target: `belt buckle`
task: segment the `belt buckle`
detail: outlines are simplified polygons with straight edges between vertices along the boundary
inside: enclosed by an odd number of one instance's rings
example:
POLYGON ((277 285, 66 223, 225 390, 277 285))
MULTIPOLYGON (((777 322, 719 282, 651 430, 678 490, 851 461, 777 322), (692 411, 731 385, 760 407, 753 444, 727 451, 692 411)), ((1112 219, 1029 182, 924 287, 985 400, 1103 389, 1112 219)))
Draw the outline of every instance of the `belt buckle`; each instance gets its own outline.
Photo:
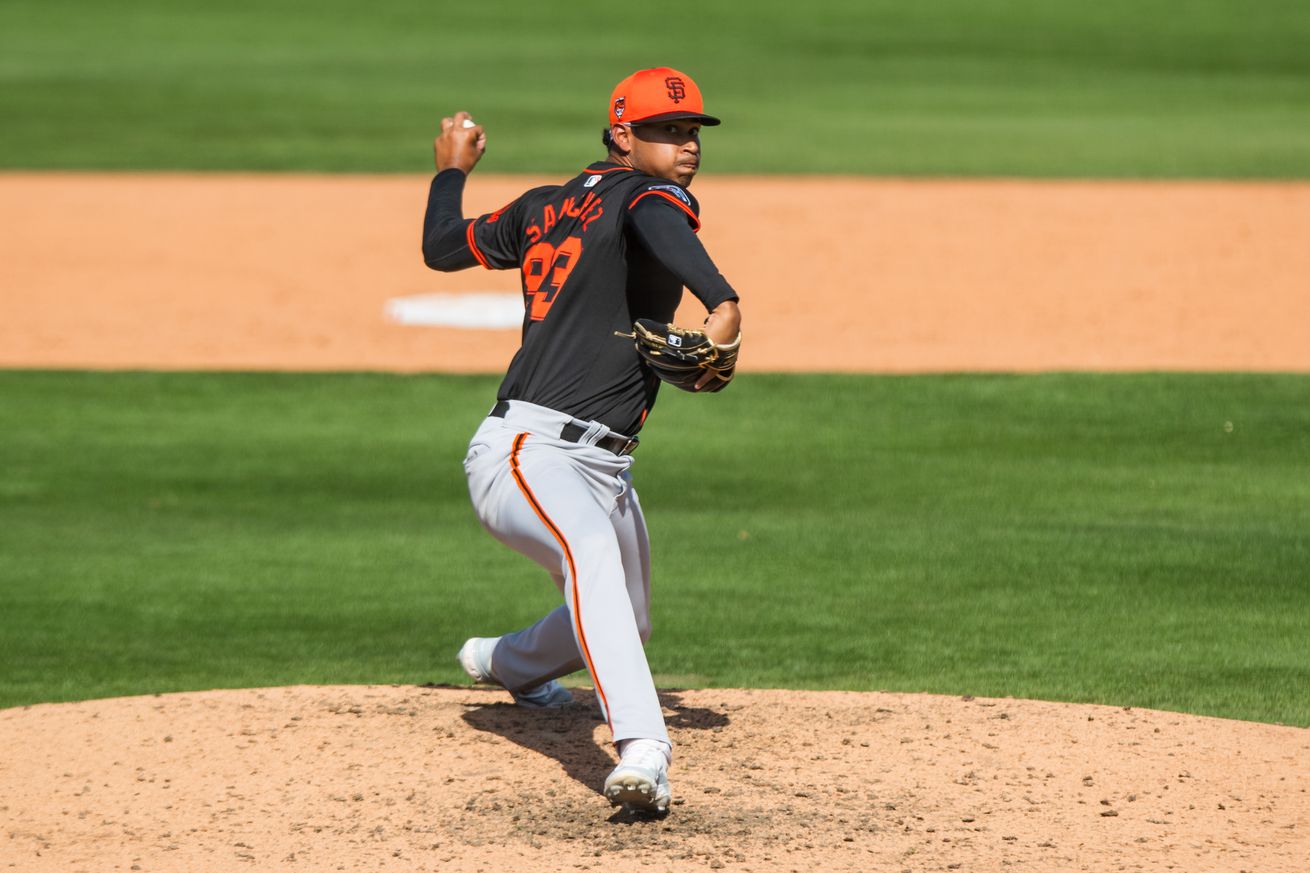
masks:
POLYGON ((638 446, 639 442, 638 438, 632 437, 627 440, 617 453, 621 456, 627 456, 632 454, 638 446))

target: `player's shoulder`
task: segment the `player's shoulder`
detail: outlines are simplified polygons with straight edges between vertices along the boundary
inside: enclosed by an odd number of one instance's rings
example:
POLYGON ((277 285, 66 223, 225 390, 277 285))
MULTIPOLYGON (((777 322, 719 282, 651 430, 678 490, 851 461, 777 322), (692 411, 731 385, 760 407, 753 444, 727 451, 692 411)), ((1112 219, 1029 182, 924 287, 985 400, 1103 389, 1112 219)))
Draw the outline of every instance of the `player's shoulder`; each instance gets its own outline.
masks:
POLYGON ((664 201, 688 210, 695 214, 699 214, 699 203, 693 194, 684 186, 670 180, 636 172, 629 199, 629 206, 635 206, 639 203, 656 198, 653 202, 664 201))
POLYGON ((548 184, 529 189, 519 196, 519 200, 526 203, 533 203, 540 202, 552 199, 561 191, 564 186, 560 184, 548 184))
POLYGON ((629 167, 620 165, 607 161, 596 161, 587 166, 576 176, 564 184, 564 188, 579 189, 607 195, 613 192, 621 192, 631 187, 635 178, 643 175, 629 167))
POLYGON ((504 220, 512 224, 522 219, 524 215, 552 198, 562 186, 556 185, 545 185, 529 189, 520 194, 512 200, 493 212, 481 216, 477 221, 487 225, 492 225, 504 220))

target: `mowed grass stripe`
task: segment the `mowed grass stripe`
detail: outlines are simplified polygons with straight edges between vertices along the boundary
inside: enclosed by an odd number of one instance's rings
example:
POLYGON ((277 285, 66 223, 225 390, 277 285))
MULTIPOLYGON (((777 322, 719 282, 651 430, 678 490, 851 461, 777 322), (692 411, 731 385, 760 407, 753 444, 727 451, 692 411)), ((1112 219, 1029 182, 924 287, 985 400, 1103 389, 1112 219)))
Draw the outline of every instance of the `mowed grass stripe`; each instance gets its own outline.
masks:
POLYGON ((442 114, 468 108, 491 134, 486 171, 570 173, 597 156, 610 88, 635 68, 667 64, 696 75, 724 126, 705 135, 707 172, 957 175, 1305 178, 1310 171, 1310 8, 1301 0, 1262 0, 1257 9, 1239 0, 1107 0, 1095 3, 856 0, 757 0, 747 9, 729 0, 669 0, 642 21, 599 0, 537 5, 390 0, 369 4, 321 0, 309 16, 301 3, 146 0, 37 2, 18 0, 0 6, 0 165, 10 168, 422 171, 430 167, 430 142, 442 114))
MULTIPOLYGON (((1305 725, 1310 719, 1310 406, 1310 377, 1285 375, 786 376, 748 374, 713 398, 665 392, 646 430, 634 471, 652 531, 656 576, 651 664, 664 685, 885 689, 1102 702, 1305 725)), ((467 439, 494 398, 496 378, 444 376, 30 372, 9 371, 0 382, 0 705, 189 689, 302 683, 462 681, 452 654, 467 635, 499 633, 530 622, 559 601, 544 572, 486 536, 471 514, 460 462, 467 439)))

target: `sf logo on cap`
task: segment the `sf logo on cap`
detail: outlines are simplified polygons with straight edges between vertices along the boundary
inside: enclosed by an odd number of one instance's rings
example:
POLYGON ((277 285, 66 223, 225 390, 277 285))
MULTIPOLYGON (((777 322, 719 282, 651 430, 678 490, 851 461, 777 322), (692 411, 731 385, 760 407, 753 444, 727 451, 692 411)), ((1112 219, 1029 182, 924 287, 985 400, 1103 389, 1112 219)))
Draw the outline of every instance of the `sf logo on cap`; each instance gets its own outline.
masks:
POLYGON ((667 89, 668 97, 676 104, 686 97, 685 85, 681 77, 667 77, 664 81, 667 89))

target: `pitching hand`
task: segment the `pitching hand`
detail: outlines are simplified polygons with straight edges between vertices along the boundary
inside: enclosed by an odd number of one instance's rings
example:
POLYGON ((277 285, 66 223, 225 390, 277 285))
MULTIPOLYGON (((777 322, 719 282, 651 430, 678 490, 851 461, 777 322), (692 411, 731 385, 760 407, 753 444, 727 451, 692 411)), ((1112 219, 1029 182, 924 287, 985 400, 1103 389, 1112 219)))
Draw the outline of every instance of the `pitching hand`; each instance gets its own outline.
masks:
POLYGON ((459 168, 467 175, 479 161, 486 149, 486 133, 480 125, 466 126, 466 122, 472 122, 468 112, 460 111, 452 117, 441 118, 441 132, 434 141, 434 155, 435 165, 438 172, 452 168, 459 168))

